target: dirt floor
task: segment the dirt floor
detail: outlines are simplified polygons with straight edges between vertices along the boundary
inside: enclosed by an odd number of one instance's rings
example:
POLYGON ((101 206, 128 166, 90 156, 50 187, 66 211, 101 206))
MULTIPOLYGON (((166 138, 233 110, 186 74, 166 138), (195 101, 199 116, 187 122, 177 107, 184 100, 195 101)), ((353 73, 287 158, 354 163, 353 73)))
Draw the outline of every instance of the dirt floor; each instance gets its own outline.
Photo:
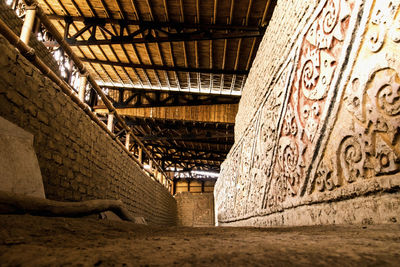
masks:
POLYGON ((49 218, 25 215, 0 215, 0 266, 109 266, 162 266, 166 265, 189 266, 235 266, 240 265, 255 266, 282 266, 291 265, 308 266, 312 265, 369 266, 383 265, 388 266, 400 266, 400 225, 334 226, 267 228, 219 228, 151 227, 129 223, 89 218, 76 219, 72 218, 49 218))

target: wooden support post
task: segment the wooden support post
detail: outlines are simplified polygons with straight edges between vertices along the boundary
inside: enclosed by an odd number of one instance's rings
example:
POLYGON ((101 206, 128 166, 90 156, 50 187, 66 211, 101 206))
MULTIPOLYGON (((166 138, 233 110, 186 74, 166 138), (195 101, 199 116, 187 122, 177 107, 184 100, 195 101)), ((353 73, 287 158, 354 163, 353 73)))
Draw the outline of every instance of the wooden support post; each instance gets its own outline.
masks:
POLYGON ((31 5, 33 6, 27 6, 26 9, 26 13, 24 23, 21 32, 20 38, 24 43, 28 45, 29 44, 29 40, 31 35, 35 20, 37 6, 35 5, 31 5))
POLYGON ((143 164, 143 150, 141 146, 139 146, 138 149, 138 161, 143 164))
POLYGON ((108 118, 107 127, 109 131, 113 132, 114 128, 114 121, 113 123, 114 118, 114 114, 113 113, 109 113, 111 114, 108 114, 108 118))
POLYGON ((173 180, 172 183, 173 181, 172 190, 172 195, 175 195, 176 193, 176 181, 174 178, 173 180))
POLYGON ((85 95, 87 83, 87 74, 84 74, 80 76, 80 82, 79 87, 78 96, 81 102, 84 103, 85 101, 85 95))
POLYGON ((154 173, 155 179, 160 182, 161 182, 159 178, 160 178, 158 175, 158 170, 156 169, 155 168, 154 173))
POLYGON ((187 187, 188 192, 190 192, 190 180, 187 181, 188 185, 188 189, 187 187))
POLYGON ((125 146, 129 151, 130 145, 130 133, 127 133, 126 135, 125 146))
POLYGON ((205 186, 205 182, 203 180, 201 183, 201 192, 204 193, 205 186))

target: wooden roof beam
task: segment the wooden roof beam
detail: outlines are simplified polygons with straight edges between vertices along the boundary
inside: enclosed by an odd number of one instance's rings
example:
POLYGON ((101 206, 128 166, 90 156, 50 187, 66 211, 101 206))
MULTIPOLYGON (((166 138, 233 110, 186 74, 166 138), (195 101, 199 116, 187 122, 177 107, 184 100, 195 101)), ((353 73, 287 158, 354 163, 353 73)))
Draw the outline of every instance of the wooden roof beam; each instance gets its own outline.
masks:
MULTIPOLYGON (((168 42, 187 42, 194 41, 217 40, 222 39, 229 40, 227 39, 250 38, 260 38, 264 35, 258 32, 236 33, 196 33, 182 33, 172 34, 168 37, 132 38, 128 36, 117 37, 109 39, 91 40, 86 40, 66 39, 66 40, 70 46, 95 45, 123 44, 134 44, 143 43, 141 44, 168 42)), ((49 43, 49 45, 55 45, 57 44, 49 43)))
POLYGON ((116 66, 129 68, 140 69, 148 69, 168 71, 183 72, 207 73, 216 74, 224 74, 247 75, 249 72, 249 70, 245 70, 217 69, 199 68, 185 67, 175 66, 155 65, 137 64, 133 63, 129 63, 115 62, 103 60, 95 59, 84 58, 80 58, 81 61, 84 62, 106 65, 116 66))
POLYGON ((173 161, 186 162, 201 161, 205 161, 210 162, 208 161, 218 162, 222 162, 226 159, 223 157, 219 157, 221 158, 215 157, 208 157, 210 158, 204 157, 195 157, 191 156, 187 157, 173 157, 168 156, 159 158, 160 159, 163 161, 173 161))
POLYGON ((123 91, 129 91, 135 93, 159 93, 184 96, 213 96, 213 95, 231 99, 235 99, 239 101, 241 96, 239 95, 218 94, 218 93, 214 94, 198 92, 180 91, 175 90, 153 89, 149 89, 134 87, 123 87, 119 86, 103 85, 105 86, 100 85, 101 88, 104 88, 112 90, 123 91))
MULTIPOLYGON (((133 25, 142 26, 142 27, 159 29, 160 28, 171 28, 183 30, 188 29, 208 29, 224 31, 226 30, 231 31, 264 31, 264 27, 262 26, 232 25, 230 24, 202 23, 195 23, 173 22, 165 21, 167 22, 157 21, 129 20, 108 18, 99 18, 91 17, 62 15, 52 14, 48 14, 48 19, 78 21, 88 23, 109 24, 122 25, 126 26, 133 25)), ((233 3, 230 12, 230 20, 231 22, 233 11, 233 3)), ((266 9, 264 12, 268 11, 266 9)))
MULTIPOLYGON (((130 108, 116 108, 117 112, 122 116, 129 116, 136 117, 160 119, 181 121, 185 121, 209 123, 235 123, 235 118, 239 104, 218 104, 216 105, 208 105, 190 106, 191 112, 187 112, 188 106, 178 106, 156 107, 130 108)), ((101 114, 108 113, 107 109, 98 108, 94 110, 101 114)))
MULTIPOLYGON (((231 104, 236 104, 239 102, 239 98, 233 98, 229 96, 221 95, 212 95, 208 94, 207 96, 196 96, 196 94, 187 95, 183 95, 180 93, 172 92, 174 93, 156 91, 156 92, 149 90, 141 90, 141 92, 137 92, 133 94, 125 100, 123 98, 123 91, 119 91, 118 96, 116 97, 109 97, 109 99, 113 104, 117 108, 133 108, 156 107, 170 107, 187 106, 185 107, 193 106, 208 105, 231 104), (165 98, 161 99, 162 95, 164 95, 167 94, 165 98)), ((93 108, 104 108, 104 106, 96 106, 93 108)))
POLYGON ((158 148, 169 150, 175 150, 176 152, 189 153, 208 153, 217 154, 226 157, 226 156, 229 152, 229 150, 219 151, 221 150, 215 151, 217 150, 199 149, 194 149, 181 147, 169 146, 160 144, 150 143, 145 143, 145 144, 147 147, 158 148))

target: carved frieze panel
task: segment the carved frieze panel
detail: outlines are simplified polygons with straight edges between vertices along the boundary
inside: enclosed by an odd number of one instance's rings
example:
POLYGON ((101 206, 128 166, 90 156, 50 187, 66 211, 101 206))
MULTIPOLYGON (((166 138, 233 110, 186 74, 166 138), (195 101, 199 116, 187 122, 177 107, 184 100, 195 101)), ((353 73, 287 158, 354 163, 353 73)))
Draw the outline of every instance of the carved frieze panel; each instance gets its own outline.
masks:
POLYGON ((241 160, 242 145, 236 147, 232 154, 229 157, 222 165, 220 175, 214 189, 216 201, 215 205, 216 205, 218 213, 218 221, 227 220, 236 216, 231 212, 235 209, 236 197, 236 188, 238 177, 239 168, 241 160))
POLYGON ((322 158, 318 165, 318 169, 310 187, 311 192, 328 191, 345 186, 352 183, 363 183, 371 178, 396 174, 400 171, 400 144, 399 140, 400 128, 400 42, 400 0, 380 0, 373 3, 369 19, 361 45, 354 64, 350 79, 345 88, 342 104, 338 113, 337 118, 322 158))
POLYGON ((269 183, 270 171, 274 152, 278 135, 278 126, 281 116, 287 88, 288 84, 289 75, 292 70, 292 61, 288 61, 279 74, 275 85, 260 108, 252 122, 252 126, 246 132, 245 136, 237 143, 227 159, 221 167, 221 173, 215 188, 216 196, 216 203, 219 218, 226 220, 230 218, 245 216, 254 211, 261 208, 265 190, 269 183))
POLYGON ((260 116, 256 134, 252 165, 250 173, 250 190, 247 202, 247 213, 253 213, 262 208, 262 203, 266 189, 270 187, 271 168, 273 161, 273 157, 276 147, 279 129, 279 122, 281 118, 288 85, 289 74, 291 73, 293 64, 290 60, 282 70, 275 84, 260 110, 260 116))
POLYGON ((241 155, 241 160, 239 164, 239 169, 237 173, 236 193, 235 206, 235 212, 237 216, 243 216, 246 212, 246 204, 248 197, 251 178, 251 173, 250 171, 253 164, 253 156, 255 141, 255 136, 257 128, 259 114, 257 114, 252 126, 248 130, 247 128, 246 134, 242 142, 241 155))
POLYGON ((319 147, 315 145, 320 135, 324 134, 321 128, 325 121, 328 111, 330 96, 335 87, 332 82, 340 73, 343 63, 343 55, 347 53, 345 39, 350 37, 352 32, 349 28, 350 22, 355 4, 350 0, 329 0, 324 2, 313 20, 306 29, 304 36, 300 46, 298 59, 293 81, 290 88, 290 94, 280 133, 280 137, 277 142, 278 148, 275 157, 275 163, 272 174, 271 184, 265 199, 264 207, 270 211, 282 210, 282 203, 290 201, 303 195, 307 184, 307 171, 311 164, 313 155, 319 147))
POLYGON ((281 68, 272 84, 268 86, 264 103, 252 119, 252 125, 235 145, 221 175, 225 181, 218 189, 223 200, 217 209, 223 211, 222 221, 245 220, 256 215, 268 216, 273 213, 306 204, 351 198, 400 186, 400 100, 400 0, 322 0, 294 45, 288 61, 292 63, 281 68))

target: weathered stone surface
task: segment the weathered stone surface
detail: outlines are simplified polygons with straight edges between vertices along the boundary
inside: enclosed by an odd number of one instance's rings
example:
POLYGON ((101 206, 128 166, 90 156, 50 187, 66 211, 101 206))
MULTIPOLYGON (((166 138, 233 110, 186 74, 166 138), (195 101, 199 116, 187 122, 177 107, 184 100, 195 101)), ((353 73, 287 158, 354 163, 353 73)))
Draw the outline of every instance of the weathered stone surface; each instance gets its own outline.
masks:
POLYGON ((45 198, 43 183, 39 166, 33 146, 33 135, 25 131, 19 127, 3 118, 0 116, 0 190, 42 198, 45 198))
MULTIPOLYGON (((274 73, 272 78, 275 82, 268 84, 264 87, 265 96, 258 110, 254 112, 245 132, 236 131, 236 142, 223 167, 215 188, 217 213, 220 224, 251 225, 291 225, 333 223, 360 223, 369 209, 352 214, 355 203, 365 207, 377 207, 371 211, 372 221, 378 223, 392 222, 382 214, 391 214, 398 221, 399 206, 397 193, 388 194, 382 199, 376 195, 381 192, 398 192, 400 165, 400 76, 400 62, 398 58, 400 51, 400 1, 321 0, 310 15, 297 17, 300 25, 305 18, 308 22, 302 27, 299 35, 280 70, 274 73), (237 153, 238 149, 249 152, 240 158, 237 153), (230 201, 230 195, 236 195, 236 200, 230 201), (234 171, 242 164, 247 167, 234 171), (281 93, 284 97, 270 96, 281 93), (284 78, 286 71, 288 78, 284 78)), ((267 59, 268 53, 261 48, 256 60, 267 59)), ((262 45, 274 37, 265 35, 262 45)), ((261 76, 263 69, 252 69, 261 76)))

